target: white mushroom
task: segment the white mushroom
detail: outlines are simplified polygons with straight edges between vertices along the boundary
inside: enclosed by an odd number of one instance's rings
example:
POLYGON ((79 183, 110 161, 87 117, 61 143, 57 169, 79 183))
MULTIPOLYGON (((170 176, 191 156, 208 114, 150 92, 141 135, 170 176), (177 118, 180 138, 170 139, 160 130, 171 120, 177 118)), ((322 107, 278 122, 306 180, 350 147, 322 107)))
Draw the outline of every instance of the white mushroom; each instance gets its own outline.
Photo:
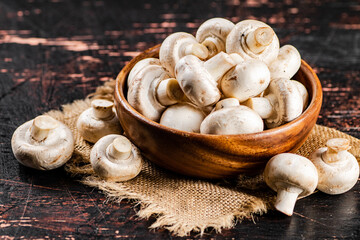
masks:
POLYGON ((241 55, 245 60, 250 59, 257 59, 263 61, 267 64, 269 64, 277 58, 279 50, 279 41, 275 33, 272 28, 268 25, 262 22, 254 20, 245 20, 236 24, 227 37, 226 44, 226 53, 237 53, 241 55))
POLYGON ((163 42, 160 48, 159 53, 159 58, 162 65, 169 72, 171 76, 174 76, 174 69, 177 62, 183 57, 187 55, 193 55, 201 59, 206 59, 208 56, 208 49, 203 45, 197 42, 195 37, 189 33, 181 32, 177 32, 168 36, 163 42))
POLYGON ((226 52, 225 51, 225 47, 227 35, 228 35, 235 25, 230 21, 226 19, 222 18, 213 18, 208 20, 201 24, 196 33, 196 37, 197 41, 207 47, 209 51, 209 58, 213 57, 213 56, 222 51, 226 52))
POLYGON ((356 183, 359 177, 359 165, 355 157, 350 153, 346 150, 350 149, 350 141, 346 139, 340 138, 335 138, 327 141, 326 146, 317 150, 310 156, 310 160, 313 162, 317 169, 319 177, 319 180, 317 188, 321 191, 330 194, 341 194, 351 189, 356 183))
POLYGON ((302 97, 303 101, 303 111, 304 111, 308 104, 309 99, 309 95, 306 88, 303 84, 296 80, 291 80, 292 83, 295 84, 299 92, 302 97))
POLYGON ((284 78, 279 78, 271 81, 269 87, 265 91, 263 97, 255 98, 251 98, 247 101, 243 103, 245 105, 256 111, 265 121, 268 128, 272 128, 277 127, 287 122, 289 122, 301 115, 303 108, 303 101, 302 97, 299 92, 296 85, 291 81, 284 78))
POLYGON ((128 86, 127 100, 131 106, 144 116, 154 121, 158 121, 166 106, 174 104, 178 102, 187 101, 187 100, 176 79, 170 77, 169 73, 164 68, 159 65, 148 65, 139 71, 133 79, 132 84, 128 86))
POLYGON ((90 161, 93 168, 96 173, 102 178, 112 181, 126 181, 132 179, 137 176, 140 172, 142 167, 142 157, 138 148, 134 145, 125 137, 120 135, 115 134, 111 134, 101 138, 93 147, 91 151, 90 157, 90 161))
POLYGON ((261 61, 257 60, 249 60, 240 63, 236 65, 236 67, 225 74, 220 83, 222 92, 226 97, 237 98, 241 102, 245 101, 251 97, 253 97, 259 94, 265 90, 268 86, 270 82, 270 73, 268 68, 266 64, 261 61))
POLYGON ((161 66, 160 60, 157 58, 145 58, 136 63, 133 67, 129 73, 127 80, 127 82, 128 86, 132 85, 132 82, 136 75, 146 67, 150 65, 157 65, 161 66))
POLYGON ((242 134, 255 133, 263 131, 264 124, 260 116, 256 112, 249 108, 245 106, 241 106, 230 100, 230 103, 229 101, 225 104, 219 102, 218 105, 219 110, 216 110, 208 115, 201 124, 200 129, 200 133, 207 134, 225 135, 236 134, 242 134))
POLYGON ((219 81, 225 73, 235 65, 232 57, 225 53, 222 52, 205 62, 192 55, 184 56, 176 65, 175 70, 175 74, 181 88, 189 100, 196 105, 200 107, 203 107, 211 105, 217 102, 220 98, 221 94, 217 86, 219 81))
POLYGON ((226 98, 222 100, 218 102, 217 102, 213 110, 214 111, 219 110, 224 108, 235 107, 240 105, 239 100, 235 98, 226 98))
POLYGON ((51 117, 46 115, 42 115, 23 124, 17 128, 13 134, 11 142, 13 152, 16 159, 22 164, 28 167, 41 170, 49 170, 57 168, 63 165, 71 158, 74 148, 74 139, 71 131, 67 126, 51 117))
POLYGON ((160 124, 172 128, 179 130, 191 132, 196 132, 196 133, 200 132, 200 125, 205 117, 203 111, 189 103, 178 103, 180 104, 173 105, 167 108, 162 115, 160 120, 160 124))
POLYGON ((273 79, 278 78, 284 78, 291 79, 296 73, 299 69, 301 64, 301 58, 300 54, 296 48, 294 46, 290 45, 284 45, 279 49, 279 53, 276 59, 269 65, 269 69, 271 74, 271 78, 273 79))
POLYGON ((267 164, 264 171, 264 179, 267 185, 272 189, 277 192, 277 197, 274 205, 277 210, 287 215, 291 216, 297 199, 299 197, 304 197, 310 195, 316 188, 318 181, 318 174, 315 166, 310 160, 302 156, 290 153, 282 153, 271 158, 267 164))
POLYGON ((110 101, 102 99, 96 99, 91 102, 91 107, 81 113, 77 121, 77 129, 82 137, 87 141, 93 143, 97 142, 100 138, 106 135, 111 134, 118 134, 122 133, 122 128, 114 110, 114 103, 110 101))

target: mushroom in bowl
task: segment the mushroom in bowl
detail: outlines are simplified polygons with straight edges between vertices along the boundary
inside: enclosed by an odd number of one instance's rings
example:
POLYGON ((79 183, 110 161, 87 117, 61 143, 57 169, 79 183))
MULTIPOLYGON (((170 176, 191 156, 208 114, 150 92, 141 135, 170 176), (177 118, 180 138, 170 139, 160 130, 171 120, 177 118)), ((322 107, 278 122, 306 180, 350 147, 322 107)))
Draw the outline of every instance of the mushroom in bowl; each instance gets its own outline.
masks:
POLYGON ((322 93, 320 81, 312 69, 305 61, 301 62, 300 68, 294 78, 303 84, 309 92, 309 104, 303 113, 294 120, 275 128, 256 133, 227 135, 214 135, 188 132, 167 127, 145 117, 134 109, 128 102, 126 98, 128 89, 127 82, 127 77, 133 66, 139 61, 146 58, 158 58, 160 45, 158 45, 145 51, 130 61, 117 76, 115 94, 115 104, 119 119, 126 135, 134 144, 142 150, 143 155, 153 162, 167 169, 186 175, 204 178, 221 178, 236 175, 240 173, 258 173, 262 171, 270 158, 277 154, 285 152, 295 152, 305 141, 315 124, 321 107, 322 99, 322 93))

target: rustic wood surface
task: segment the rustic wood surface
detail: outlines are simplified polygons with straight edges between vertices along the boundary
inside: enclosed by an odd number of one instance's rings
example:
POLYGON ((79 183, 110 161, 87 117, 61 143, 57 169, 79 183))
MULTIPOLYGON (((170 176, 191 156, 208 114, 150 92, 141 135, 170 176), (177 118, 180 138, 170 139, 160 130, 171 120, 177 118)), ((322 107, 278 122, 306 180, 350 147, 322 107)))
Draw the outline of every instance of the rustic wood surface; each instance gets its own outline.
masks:
MULTIPOLYGON (((318 123, 335 128, 360 139, 360 1, 295 1, 291 0, 281 1, 263 0, 193 1, 113 1, 91 0, 78 1, 64 0, 1 0, 0 5, 0 186, 0 235, 2 239, 35 238, 81 239, 98 238, 145 239, 188 239, 175 237, 165 230, 149 231, 148 227, 154 220, 139 220, 135 215, 137 208, 126 200, 119 204, 106 202, 104 195, 97 190, 84 186, 61 169, 48 172, 40 172, 23 167, 15 160, 11 151, 10 141, 12 133, 19 125, 50 109, 59 109, 60 105, 83 98, 103 82, 116 76, 125 63, 142 51, 161 42, 170 33, 180 31, 195 33, 197 26, 210 17, 225 17, 235 22, 249 18, 259 19, 273 26, 282 44, 289 43, 297 47, 303 57, 315 70, 323 84, 324 100, 318 123)), ((344 195, 334 196, 317 193, 298 202, 293 217, 287 217, 275 212, 237 223, 236 227, 218 234, 209 229, 202 239, 236 239, 240 238, 273 239, 285 238, 292 239, 304 239, 335 238, 360 239, 360 183, 351 190, 344 195)), ((187 238, 200 238, 195 233, 187 238)))

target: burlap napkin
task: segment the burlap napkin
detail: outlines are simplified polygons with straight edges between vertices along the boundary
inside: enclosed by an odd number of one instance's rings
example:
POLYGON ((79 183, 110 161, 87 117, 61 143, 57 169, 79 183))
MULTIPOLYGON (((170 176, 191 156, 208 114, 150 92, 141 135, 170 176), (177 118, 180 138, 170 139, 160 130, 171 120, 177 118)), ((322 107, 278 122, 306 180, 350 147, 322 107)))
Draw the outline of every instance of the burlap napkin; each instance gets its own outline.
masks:
MULTIPOLYGON (((146 160, 141 172, 135 179, 125 182, 108 182, 96 177, 89 163, 89 157, 92 145, 83 140, 76 129, 76 121, 80 113, 90 107, 90 98, 99 98, 112 99, 115 82, 111 81, 100 87, 86 100, 79 100, 64 106, 62 111, 52 111, 47 113, 70 127, 74 134, 76 145, 73 157, 66 165, 66 170, 72 174, 81 175, 84 184, 101 189, 111 200, 120 201, 125 198, 137 200, 141 207, 138 216, 142 218, 156 217, 156 221, 149 228, 166 228, 176 236, 184 236, 193 231, 202 233, 209 227, 219 231, 223 228, 231 228, 240 220, 247 218, 251 219, 256 214, 262 214, 272 207, 275 197, 275 193, 268 189, 260 176, 253 177, 241 176, 234 180, 214 181, 207 181, 188 178, 161 169, 146 160)), ((334 129, 316 125, 308 139, 297 153, 306 157, 325 143, 327 139, 337 137, 350 139, 352 147, 350 151, 360 161, 360 140, 334 129)))

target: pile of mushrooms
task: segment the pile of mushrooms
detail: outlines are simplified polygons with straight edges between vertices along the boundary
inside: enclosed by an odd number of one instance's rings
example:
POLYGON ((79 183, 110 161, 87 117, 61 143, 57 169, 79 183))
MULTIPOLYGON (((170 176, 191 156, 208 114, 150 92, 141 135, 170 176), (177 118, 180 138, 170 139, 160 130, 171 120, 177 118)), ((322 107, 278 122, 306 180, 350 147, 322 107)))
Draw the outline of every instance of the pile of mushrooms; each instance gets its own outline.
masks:
POLYGON ((267 185, 272 189, 277 192, 277 197, 274 205, 275 209, 287 215, 291 216, 298 197, 305 197, 311 194, 316 188, 325 193, 333 195, 347 192, 355 185, 359 177, 359 165, 355 157, 346 150, 350 150, 350 141, 343 138, 335 138, 327 140, 326 147, 320 148, 311 154, 309 159, 299 155, 290 153, 285 153, 279 154, 271 158, 267 164, 264 171, 264 179, 267 185))
POLYGON ((261 132, 266 128, 274 128, 298 118, 307 106, 308 94, 306 89, 300 82, 291 79, 301 66, 301 58, 297 49, 289 44, 279 48, 279 41, 273 29, 265 23, 254 20, 245 20, 235 24, 223 18, 214 18, 206 21, 197 29, 196 36, 183 32, 177 32, 170 35, 163 41, 159 53, 159 59, 149 58, 139 61, 130 72, 128 78, 128 89, 127 100, 131 106, 146 117, 163 125, 179 130, 207 134, 237 134, 261 132), (234 125, 230 129, 227 125, 234 125))
MULTIPOLYGON (((91 102, 91 107, 82 112, 79 116, 76 123, 76 130, 84 141, 88 142, 92 148, 90 156, 90 162, 96 174, 103 179, 110 181, 127 181, 137 176, 140 172, 142 168, 142 157, 138 148, 134 145, 124 136, 120 135, 123 131, 114 109, 114 103, 110 101, 102 99, 96 99, 91 102)), ((67 162, 71 157, 73 153, 75 145, 74 137, 69 127, 57 120, 47 115, 42 115, 23 124, 14 131, 11 144, 13 152, 15 157, 22 165, 40 170, 50 170, 58 168, 67 162)))

